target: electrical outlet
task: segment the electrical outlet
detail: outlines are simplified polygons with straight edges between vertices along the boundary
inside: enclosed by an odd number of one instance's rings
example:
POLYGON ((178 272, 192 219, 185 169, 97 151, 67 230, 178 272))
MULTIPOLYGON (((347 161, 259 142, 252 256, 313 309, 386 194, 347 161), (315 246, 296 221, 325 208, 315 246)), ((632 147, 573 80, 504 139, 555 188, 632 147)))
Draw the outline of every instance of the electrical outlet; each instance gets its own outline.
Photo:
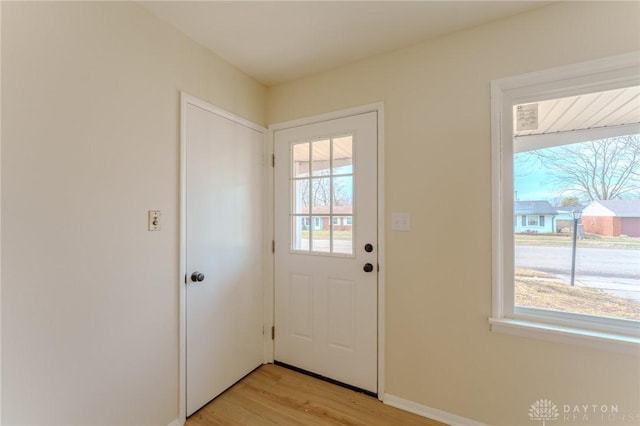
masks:
POLYGON ((411 231, 411 217, 410 213, 391 213, 391 229, 394 231, 411 231))
POLYGON ((160 229, 160 223, 161 211, 157 210, 149 210, 148 213, 148 230, 151 231, 159 231, 160 229))

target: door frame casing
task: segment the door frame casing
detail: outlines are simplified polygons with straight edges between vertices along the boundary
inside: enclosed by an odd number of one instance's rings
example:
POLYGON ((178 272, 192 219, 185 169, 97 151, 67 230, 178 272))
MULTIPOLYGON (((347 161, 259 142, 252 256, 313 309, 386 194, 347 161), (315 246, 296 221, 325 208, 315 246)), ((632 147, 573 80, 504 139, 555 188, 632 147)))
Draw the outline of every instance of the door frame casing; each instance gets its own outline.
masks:
MULTIPOLYGON (((178 423, 182 426, 186 421, 186 325, 186 264, 186 189, 187 181, 186 177, 187 167, 186 161, 187 137, 186 128, 187 105, 193 105, 238 124, 260 132, 263 136, 263 142, 266 142, 267 129, 259 125, 227 111, 199 98, 180 90, 180 183, 179 240, 179 327, 178 331, 179 347, 179 411, 178 423)), ((263 281, 269 269, 270 254, 269 223, 269 215, 265 215, 263 226, 264 231, 263 252, 263 264, 265 268, 263 272, 263 281)), ((264 161, 264 183, 263 188, 265 208, 270 206, 268 177, 271 173, 267 160, 270 156, 270 148, 267 144, 263 149, 264 161)))
MULTIPOLYGON (((377 329, 377 365, 378 399, 382 401, 385 391, 385 284, 385 220, 384 151, 384 102, 379 102, 357 107, 336 111, 269 125, 267 133, 267 148, 272 156, 274 152, 274 135, 276 131, 344 118, 371 112, 377 112, 377 211, 378 215, 377 228, 378 263, 379 267, 378 276, 377 329)), ((265 278, 265 330, 271 330, 275 323, 275 257, 269 246, 268 253, 271 259, 265 262, 265 270, 267 274, 265 278)), ((275 168, 271 168, 268 180, 269 187, 266 193, 270 216, 268 232, 271 236, 271 240, 275 241, 275 229, 274 225, 275 217, 274 202, 275 188, 274 176, 275 168)), ((264 345, 265 363, 274 362, 275 340, 271 340, 271 333, 265 333, 264 345)), ((275 161, 283 161, 276 158, 275 161)))

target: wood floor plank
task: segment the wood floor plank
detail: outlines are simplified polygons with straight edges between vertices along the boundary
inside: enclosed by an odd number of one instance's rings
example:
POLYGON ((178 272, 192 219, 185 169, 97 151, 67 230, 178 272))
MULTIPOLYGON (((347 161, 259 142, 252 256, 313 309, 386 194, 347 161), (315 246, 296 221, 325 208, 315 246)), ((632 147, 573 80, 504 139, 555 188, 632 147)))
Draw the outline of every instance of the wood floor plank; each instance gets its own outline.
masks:
POLYGON ((272 364, 261 366, 188 419, 185 426, 220 426, 253 425, 260 426, 283 425, 326 426, 385 426, 389 425, 418 426, 441 426, 445 424, 385 405, 375 398, 272 364))

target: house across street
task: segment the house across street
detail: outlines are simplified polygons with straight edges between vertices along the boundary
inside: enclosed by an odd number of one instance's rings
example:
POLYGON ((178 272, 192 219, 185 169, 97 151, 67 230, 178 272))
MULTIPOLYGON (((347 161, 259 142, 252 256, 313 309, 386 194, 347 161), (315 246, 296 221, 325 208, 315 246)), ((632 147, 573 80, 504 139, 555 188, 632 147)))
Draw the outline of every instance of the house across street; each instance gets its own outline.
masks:
POLYGON ((547 201, 540 200, 538 201, 515 201, 514 206, 514 221, 515 233, 552 233, 556 232, 556 218, 558 211, 547 201))
POLYGON ((604 200, 594 201, 583 210, 582 221, 585 232, 607 236, 616 236, 625 235, 631 237, 640 237, 640 199, 633 200, 604 200))

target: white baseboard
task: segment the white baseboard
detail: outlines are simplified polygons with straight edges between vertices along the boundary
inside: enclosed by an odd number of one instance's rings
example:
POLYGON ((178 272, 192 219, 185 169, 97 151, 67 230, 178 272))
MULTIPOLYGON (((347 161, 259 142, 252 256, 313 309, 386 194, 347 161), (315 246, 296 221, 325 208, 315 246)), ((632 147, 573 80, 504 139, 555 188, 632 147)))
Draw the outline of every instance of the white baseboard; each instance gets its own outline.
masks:
POLYGON ((485 424, 450 413, 423 405, 418 403, 385 393, 383 396, 383 402, 388 405, 434 420, 445 423, 452 426, 486 426, 485 424))
POLYGON ((179 419, 175 419, 166 426, 184 426, 181 424, 179 419))

